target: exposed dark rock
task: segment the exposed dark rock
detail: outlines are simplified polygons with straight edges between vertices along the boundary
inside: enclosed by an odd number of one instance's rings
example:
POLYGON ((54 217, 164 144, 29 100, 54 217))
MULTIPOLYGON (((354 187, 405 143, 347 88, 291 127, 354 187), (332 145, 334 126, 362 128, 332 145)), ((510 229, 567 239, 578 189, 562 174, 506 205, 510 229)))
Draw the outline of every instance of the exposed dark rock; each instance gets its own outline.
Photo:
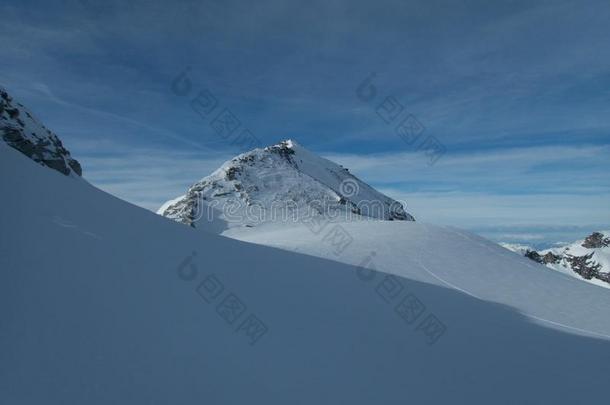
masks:
POLYGON ((82 168, 80 164, 77 160, 71 159, 70 159, 68 163, 69 165, 72 169, 77 175, 82 176, 82 168))
POLYGON ((569 254, 565 255, 566 260, 570 265, 573 271, 579 274, 584 278, 588 280, 599 277, 599 270, 601 269, 601 265, 591 260, 593 252, 582 256, 573 256, 569 254))
POLYGON ((530 259, 539 263, 543 263, 543 260, 541 256, 538 252, 531 250, 527 250, 524 256, 530 259))
POLYGON ((594 276, 594 278, 605 282, 610 283, 610 273, 600 272, 598 271, 594 276))
POLYGON ((241 172, 241 169, 239 167, 231 166, 226 172, 226 176, 227 180, 236 180, 237 176, 236 175, 241 172))
POLYGON ((33 160, 43 165, 58 171, 65 175, 75 174, 82 176, 82 168, 78 161, 72 158, 57 136, 47 129, 39 122, 19 103, 13 104, 13 100, 4 89, 0 88, 0 135, 3 141, 13 148, 19 151, 33 160))
POLYGON ((15 108, 7 108, 6 111, 10 118, 12 119, 16 119, 19 115, 19 110, 15 108))
POLYGON ((289 146, 288 141, 281 141, 279 144, 268 147, 266 149, 283 157, 289 161, 293 161, 291 155, 295 155, 295 151, 289 146))
POLYGON ((545 264, 557 264, 561 261, 562 257, 551 252, 549 252, 542 256, 542 262, 545 264))
POLYGON ((610 245, 610 238, 605 238, 603 233, 598 232, 594 232, 586 238, 582 244, 583 247, 592 249, 595 248, 599 248, 606 247, 610 245))

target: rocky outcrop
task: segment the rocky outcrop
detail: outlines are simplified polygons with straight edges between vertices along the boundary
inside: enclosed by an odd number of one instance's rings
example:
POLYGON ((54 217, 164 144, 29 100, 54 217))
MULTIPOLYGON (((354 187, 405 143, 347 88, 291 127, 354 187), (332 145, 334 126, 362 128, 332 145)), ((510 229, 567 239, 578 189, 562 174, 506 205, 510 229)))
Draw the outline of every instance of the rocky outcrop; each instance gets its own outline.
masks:
POLYGON ((36 119, 22 104, 18 103, 10 96, 6 90, 0 87, 0 136, 7 144, 42 165, 55 170, 65 175, 71 175, 82 176, 82 169, 80 163, 71 157, 70 153, 63 145, 59 138, 36 119))
POLYGON ((574 256, 566 253, 565 259, 570 265, 571 269, 582 277, 588 280, 595 278, 599 278, 601 266, 601 264, 597 263, 592 260, 593 252, 582 256, 574 256))
POLYGON ((610 245, 610 238, 604 237, 604 234, 598 232, 594 232, 586 238, 582 244, 583 247, 591 249, 606 247, 610 245))
POLYGON ((536 262, 547 266, 554 269, 568 269, 585 280, 594 281, 598 280, 606 283, 610 283, 610 238, 601 232, 594 232, 583 240, 558 248, 550 249, 539 252, 532 249, 528 249, 522 254, 526 257, 536 262))
POLYGON ((542 256, 542 263, 547 264, 557 264, 561 262, 562 257, 561 255, 557 255, 551 252, 548 252, 542 256))

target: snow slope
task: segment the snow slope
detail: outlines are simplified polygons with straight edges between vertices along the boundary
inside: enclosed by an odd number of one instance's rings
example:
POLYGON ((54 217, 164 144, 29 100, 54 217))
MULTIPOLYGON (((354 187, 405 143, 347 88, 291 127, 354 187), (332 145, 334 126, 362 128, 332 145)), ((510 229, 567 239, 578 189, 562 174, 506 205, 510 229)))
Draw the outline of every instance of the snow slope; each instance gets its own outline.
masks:
POLYGON ((223 164, 218 170, 191 186, 185 195, 166 202, 158 211, 159 214, 194 227, 209 227, 208 222, 224 222, 226 227, 249 225, 254 226, 269 222, 275 222, 279 218, 300 218, 313 215, 344 217, 364 216, 370 218, 414 221, 413 217, 404 211, 402 204, 380 193, 354 176, 345 168, 313 154, 292 140, 287 140, 275 145, 241 154, 223 164), (211 211, 218 211, 218 215, 209 215, 211 211))
POLYGON ((257 228, 234 228, 224 231, 223 235, 241 240, 313 255, 355 265, 369 263, 380 271, 442 287, 451 288, 477 298, 510 306, 526 314, 533 320, 548 326, 595 336, 610 337, 610 331, 607 327, 610 296, 607 290, 582 283, 511 252, 493 242, 459 229, 412 222, 362 221, 331 221, 316 235, 308 225, 272 224, 257 228), (332 241, 332 237, 327 237, 338 225, 350 243, 339 254, 332 241))
MULTIPOLYGON (((247 404, 385 404, 410 402, 420 404, 541 404, 606 403, 606 385, 610 362, 610 341, 542 326, 509 306, 492 303, 431 282, 414 261, 404 261, 400 267, 408 277, 396 277, 405 290, 394 301, 382 272, 371 280, 362 276, 362 269, 338 262, 247 243, 197 231, 121 201, 89 185, 36 164, 13 149, 0 144, 0 340, 0 404, 247 404), (425 303, 424 316, 435 314, 446 326, 446 332, 431 346, 417 321, 409 324, 395 312, 397 301, 408 293, 425 303), (237 325, 249 314, 256 314, 269 330, 253 345, 237 325), (232 293, 248 306, 241 318, 229 325, 221 302, 232 293), (213 273, 225 289, 208 303, 197 292, 197 287, 213 273), (19 178, 5 174, 19 170, 19 178)), ((499 270, 485 267, 496 259, 504 271, 513 271, 496 290, 497 295, 521 296, 522 301, 535 300, 526 284, 536 283, 559 321, 581 320, 579 326, 610 334, 607 291, 551 272, 553 277, 534 276, 545 271, 525 265, 522 258, 508 252, 499 257, 486 242, 467 235, 409 222, 384 222, 411 236, 386 247, 377 246, 377 259, 405 248, 407 240, 419 246, 456 244, 461 256, 418 257, 432 271, 452 281, 490 273, 495 281, 499 270), (565 314, 559 298, 572 303, 571 313, 565 314), (409 230, 429 233, 418 241, 409 230), (480 267, 467 258, 476 255, 481 258, 480 267)), ((368 252, 370 239, 362 240, 354 227, 354 246, 368 252)))

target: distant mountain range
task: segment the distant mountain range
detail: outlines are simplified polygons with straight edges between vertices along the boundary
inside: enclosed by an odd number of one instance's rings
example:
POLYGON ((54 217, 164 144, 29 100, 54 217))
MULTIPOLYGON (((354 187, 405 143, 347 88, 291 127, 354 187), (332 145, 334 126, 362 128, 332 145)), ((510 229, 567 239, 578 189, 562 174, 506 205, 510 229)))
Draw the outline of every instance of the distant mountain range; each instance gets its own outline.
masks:
POLYGON ((526 245, 503 243, 500 244, 506 248, 522 255, 538 263, 544 264, 548 267, 601 286, 610 287, 610 231, 604 231, 600 232, 594 232, 582 240, 554 248, 538 251, 526 245))

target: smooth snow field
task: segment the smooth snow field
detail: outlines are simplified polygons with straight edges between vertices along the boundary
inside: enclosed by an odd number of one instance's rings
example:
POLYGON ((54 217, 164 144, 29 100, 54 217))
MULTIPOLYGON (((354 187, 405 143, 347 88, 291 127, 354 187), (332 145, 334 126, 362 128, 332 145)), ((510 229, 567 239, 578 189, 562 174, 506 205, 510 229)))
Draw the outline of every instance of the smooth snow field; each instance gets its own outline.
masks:
POLYGON ((606 404, 610 371, 610 297, 608 291, 534 264, 487 241, 459 230, 409 222, 357 222, 340 224, 354 240, 339 253, 326 229, 316 233, 301 225, 227 230, 227 235, 251 243, 193 229, 137 207, 102 192, 81 179, 68 177, 39 165, 1 143, 0 154, 0 404, 446 404, 606 404), (265 329, 253 329, 248 321, 257 320, 265 329))
POLYGON ((547 268, 481 237, 453 227, 442 227, 403 221, 381 221, 363 220, 348 222, 328 222, 317 235, 303 223, 289 226, 280 224, 264 224, 258 228, 236 227, 225 230, 221 234, 242 240, 309 254, 350 264, 373 267, 377 270, 406 278, 456 290, 479 299, 508 305, 527 315, 533 320, 574 332, 610 339, 610 324, 606 308, 610 308, 610 295, 604 287, 587 285, 580 280, 547 268), (340 253, 336 247, 331 236, 338 229, 347 246, 340 253))

